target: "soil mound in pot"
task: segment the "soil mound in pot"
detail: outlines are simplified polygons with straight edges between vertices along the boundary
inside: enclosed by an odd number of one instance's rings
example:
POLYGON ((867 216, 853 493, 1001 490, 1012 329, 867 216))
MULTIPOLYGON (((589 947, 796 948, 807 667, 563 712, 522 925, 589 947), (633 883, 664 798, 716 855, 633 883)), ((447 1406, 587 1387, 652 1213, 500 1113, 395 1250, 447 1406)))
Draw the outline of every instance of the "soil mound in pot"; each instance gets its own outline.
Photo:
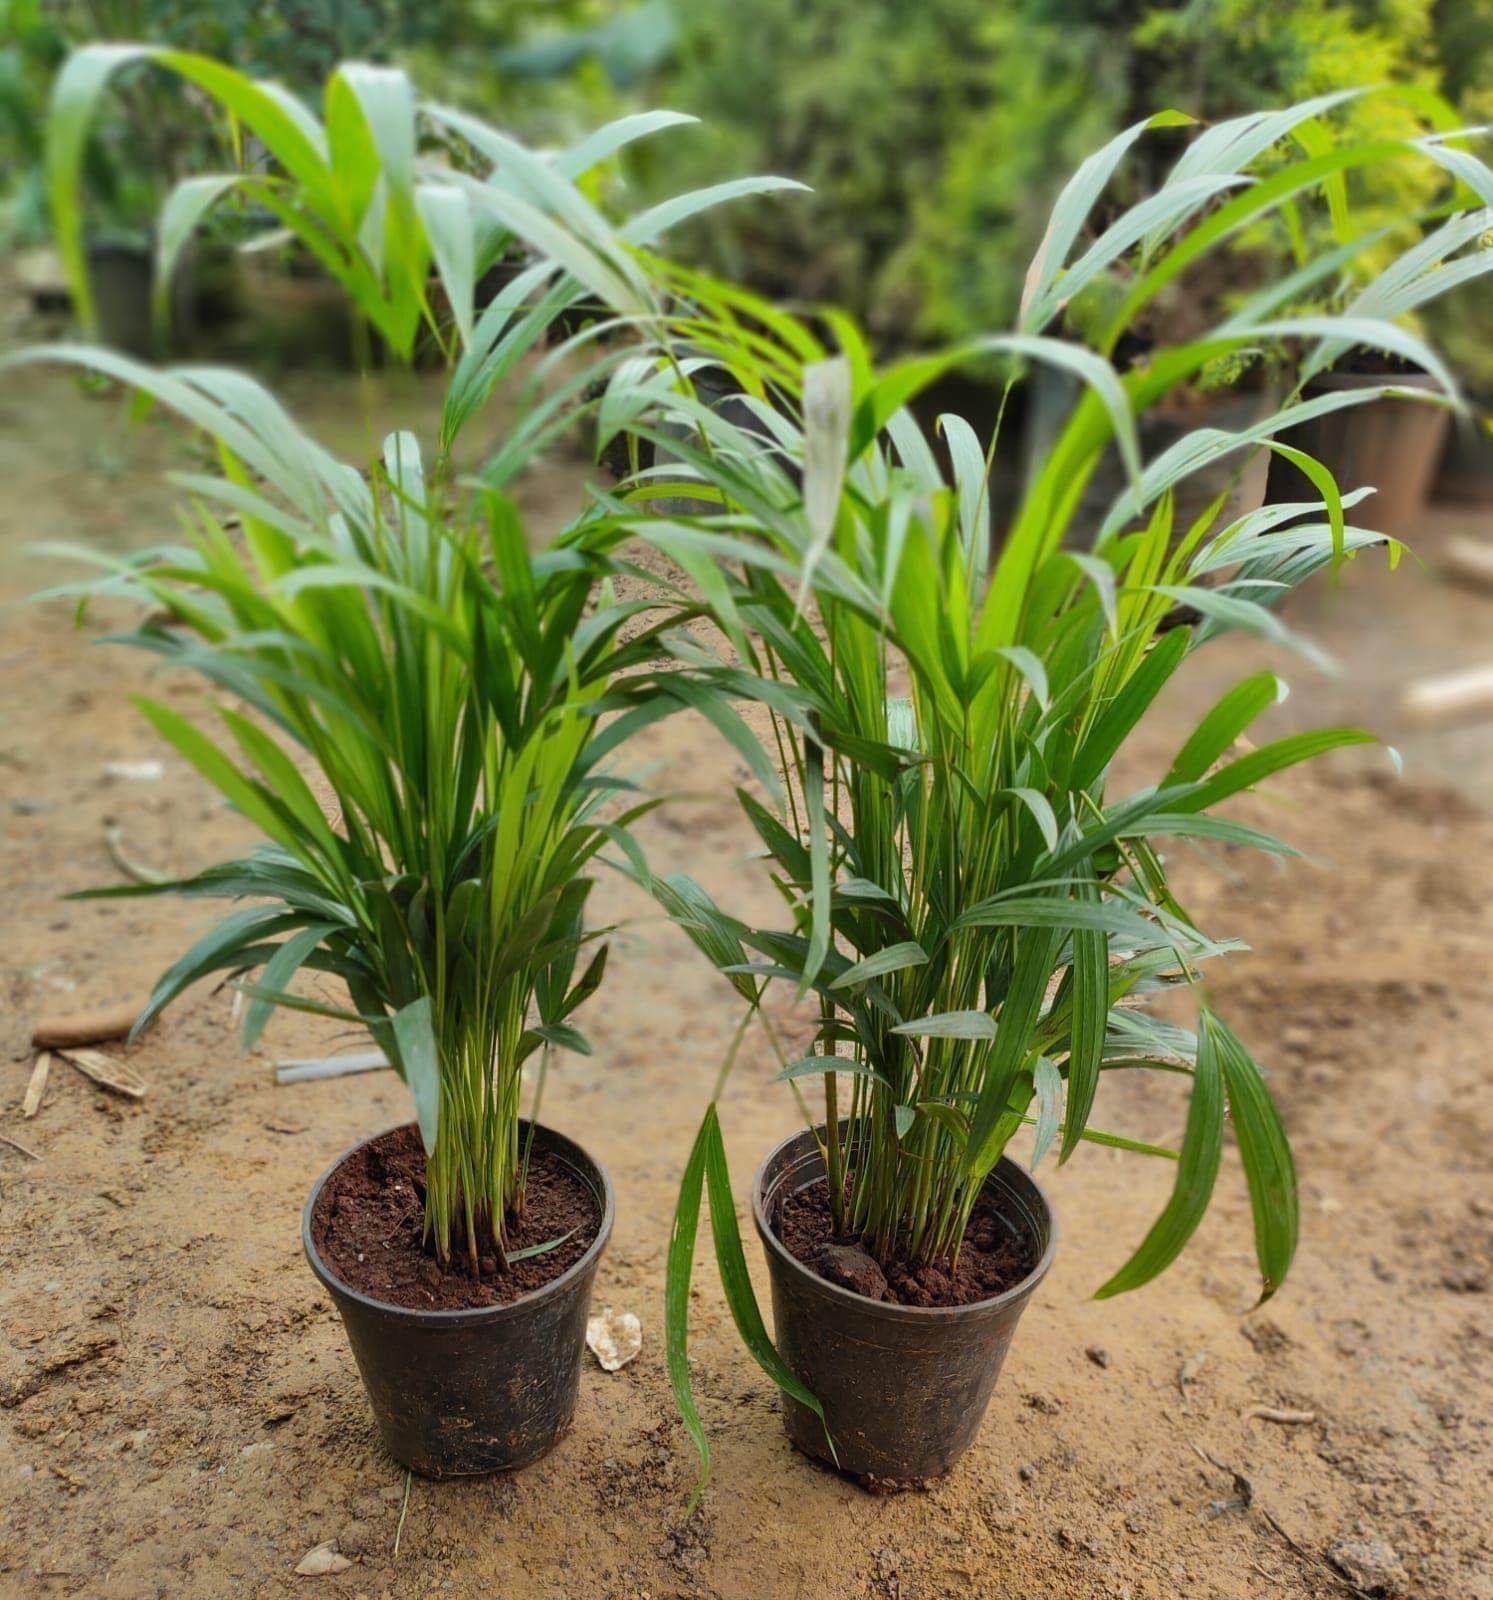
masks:
POLYGON ((821 1178, 785 1196, 772 1226, 790 1254, 821 1277, 877 1300, 912 1306, 961 1306, 990 1298, 1017 1284, 1035 1268, 1038 1257, 1036 1242, 1001 1212, 993 1196, 983 1193, 973 1210, 954 1268, 927 1263, 915 1263, 900 1255, 879 1262, 856 1242, 835 1236, 826 1181, 821 1178))
POLYGON ((349 1287, 383 1302, 418 1310, 464 1309, 510 1303, 554 1280, 581 1258, 596 1237, 601 1215, 590 1188, 554 1154, 536 1150, 530 1166, 524 1211, 516 1226, 510 1224, 507 1246, 511 1254, 565 1236, 563 1243, 545 1253, 512 1263, 503 1274, 492 1257, 481 1258, 477 1275, 463 1259, 443 1268, 425 1248, 423 1238, 424 1152, 417 1128, 410 1123, 362 1145, 330 1175, 319 1196, 311 1224, 313 1243, 328 1267, 349 1287))

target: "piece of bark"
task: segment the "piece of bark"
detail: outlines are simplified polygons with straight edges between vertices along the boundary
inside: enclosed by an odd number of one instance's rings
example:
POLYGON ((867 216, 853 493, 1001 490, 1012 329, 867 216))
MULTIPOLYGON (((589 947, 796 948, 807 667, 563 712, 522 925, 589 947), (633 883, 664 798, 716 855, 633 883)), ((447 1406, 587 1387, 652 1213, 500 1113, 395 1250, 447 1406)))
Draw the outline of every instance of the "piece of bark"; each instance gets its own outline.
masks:
POLYGON ((43 1050, 37 1057, 31 1074, 22 1104, 22 1114, 25 1119, 33 1119, 41 1105, 46 1087, 51 1065, 51 1054, 43 1050))
POLYGON ((142 1007, 136 1004, 111 1006, 93 1011, 61 1014, 41 1019, 34 1028, 31 1043, 39 1049, 60 1049, 91 1044, 123 1037, 128 1034, 142 1007))

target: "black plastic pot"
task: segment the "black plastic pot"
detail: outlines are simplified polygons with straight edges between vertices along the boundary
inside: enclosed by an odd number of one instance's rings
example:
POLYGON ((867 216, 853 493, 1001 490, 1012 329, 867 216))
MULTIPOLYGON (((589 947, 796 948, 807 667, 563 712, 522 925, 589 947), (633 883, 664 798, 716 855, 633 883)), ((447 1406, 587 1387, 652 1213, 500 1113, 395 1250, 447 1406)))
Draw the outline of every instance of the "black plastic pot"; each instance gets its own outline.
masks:
POLYGON ((834 1452, 816 1415, 784 1394, 784 1422, 791 1441, 801 1450, 878 1489, 913 1485, 944 1476, 975 1439, 1017 1324, 1029 1300, 1051 1265, 1056 1245, 1056 1224, 1043 1191, 1026 1171, 1004 1158, 987 1179, 987 1189, 999 1197, 1000 1215, 1037 1242, 1038 1264, 1018 1285, 990 1299, 963 1306, 926 1308, 879 1302, 823 1279, 788 1252, 773 1226, 785 1196, 825 1176, 815 1136, 806 1129, 781 1142, 762 1162, 753 1187, 753 1214, 770 1270, 776 1347, 788 1366, 821 1403, 834 1452))
MULTIPOLYGON (((1259 508, 1265 495, 1269 453, 1260 445, 1229 454, 1188 475, 1174 489, 1174 526, 1183 533, 1220 494, 1229 493, 1219 516, 1218 527, 1259 508)), ((1180 413, 1144 412, 1138 421, 1142 459, 1152 461, 1193 431, 1206 427, 1234 433, 1245 430, 1269 414, 1275 397, 1271 391, 1244 391, 1202 396, 1180 413)), ((1077 379, 1048 367, 1039 367, 1030 383, 1031 399, 1026 422, 1025 453, 1028 482, 1032 481, 1072 414, 1084 390, 1077 379)), ((1069 542, 1091 545, 1111 507, 1128 483, 1117 449, 1111 444, 1086 484, 1073 516, 1069 542)))
POLYGON ((609 1176, 577 1143, 541 1125, 535 1131, 534 1149, 555 1155, 594 1193, 601 1215, 597 1236, 583 1257, 539 1290, 510 1304, 472 1309, 421 1311, 380 1302, 349 1287, 332 1273, 313 1243, 311 1224, 318 1197, 331 1174, 367 1140, 351 1148, 315 1183, 302 1215, 302 1240, 308 1261, 338 1307, 384 1444, 398 1462, 432 1479, 522 1468, 547 1453, 568 1429, 575 1407, 593 1279, 614 1224, 614 1195, 609 1176))
MULTIPOLYGON (((1413 399, 1386 398, 1328 413, 1288 431, 1284 441, 1320 460, 1332 473, 1343 494, 1367 485, 1375 488, 1375 495, 1355 514, 1367 527, 1399 537, 1413 537, 1423 514, 1449 422, 1446 408, 1413 399)), ((1336 392, 1387 385, 1414 390, 1437 389, 1436 381, 1423 374, 1390 375, 1330 371, 1313 378, 1302 391, 1305 399, 1336 392)), ((1272 455, 1265 498, 1267 504, 1320 499, 1320 493, 1291 462, 1272 455)))
POLYGON ((150 242, 125 236, 105 236, 89 241, 86 250, 88 271, 95 303, 98 339, 109 347, 142 358, 152 357, 163 346, 180 349, 190 340, 196 322, 196 274, 194 257, 189 253, 178 261, 169 299, 169 328, 156 327, 152 297, 154 259, 150 242))
MULTIPOLYGON (((1449 428, 1431 493, 1434 501, 1479 508, 1493 506, 1493 436, 1486 431, 1482 418, 1474 420, 1464 419, 1455 426, 1449 428)), ((1492 406, 1485 402, 1479 409, 1486 411, 1493 410, 1492 406)))

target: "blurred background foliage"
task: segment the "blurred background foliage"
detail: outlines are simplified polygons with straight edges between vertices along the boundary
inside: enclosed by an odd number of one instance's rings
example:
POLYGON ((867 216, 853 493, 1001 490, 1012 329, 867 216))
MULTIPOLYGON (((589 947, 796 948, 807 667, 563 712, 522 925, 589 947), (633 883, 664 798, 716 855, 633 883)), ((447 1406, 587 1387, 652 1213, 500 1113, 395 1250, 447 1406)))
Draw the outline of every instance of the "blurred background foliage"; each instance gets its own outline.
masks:
MULTIPOLYGON (((1425 128, 1430 96, 1441 95, 1465 122, 1493 120, 1493 0, 908 0, 129 0, 0 0, 0 243, 35 244, 47 234, 37 169, 39 115, 51 77, 69 45, 90 38, 142 38, 207 52, 312 96, 338 59, 399 60, 431 91, 507 124, 534 143, 559 142, 617 112, 646 103, 696 113, 706 126, 640 147, 626 175, 641 200, 751 171, 785 173, 811 185, 813 195, 722 208, 680 245, 699 262, 798 301, 836 301, 859 315, 886 349, 1010 325, 1028 260, 1062 175, 1113 132, 1162 106, 1210 119, 1359 84, 1398 84, 1403 96, 1374 96, 1345 113, 1354 136, 1425 128)), ((166 186, 185 172, 222 165, 206 120, 176 85, 148 71, 132 74, 94 142, 90 186, 96 228, 143 233, 166 186)), ((1493 309, 1476 286, 1438 308, 1438 333, 1476 391, 1493 396, 1493 309)), ((1392 225, 1425 200, 1402 169, 1386 168, 1353 195, 1357 226, 1392 225)), ((1249 238, 1235 265, 1244 278, 1277 265, 1291 243, 1283 233, 1249 238)), ((1225 300, 1239 282, 1206 286, 1225 300)), ((1157 174, 1132 172, 1138 190, 1157 174)))

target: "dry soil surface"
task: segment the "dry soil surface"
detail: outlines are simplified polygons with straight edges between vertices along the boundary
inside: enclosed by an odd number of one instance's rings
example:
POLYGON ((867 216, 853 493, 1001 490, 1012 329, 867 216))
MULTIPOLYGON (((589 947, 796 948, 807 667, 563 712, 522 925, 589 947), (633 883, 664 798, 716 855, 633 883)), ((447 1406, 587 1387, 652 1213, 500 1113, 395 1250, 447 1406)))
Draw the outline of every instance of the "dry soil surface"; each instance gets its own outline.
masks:
MULTIPOLYGON (((239 1052, 226 990, 197 989, 126 1056, 150 1085, 136 1104, 55 1065, 40 1114, 21 1120, 32 1023, 40 1013, 136 998, 211 909, 178 903, 63 903, 64 892, 119 879, 105 833, 134 860, 179 872, 209 863, 244 833, 124 701, 148 681, 149 662, 93 645, 111 622, 102 612, 75 633, 66 601, 7 610, 0 648, 0 1132, 37 1156, 0 1143, 0 1595, 20 1597, 494 1597, 932 1600, 936 1597, 1294 1597, 1397 1592, 1430 1600, 1490 1600, 1490 1100, 1493 821, 1478 807, 1492 789, 1489 730, 1406 739, 1409 779, 1344 756, 1240 806, 1312 853, 1291 865, 1192 851, 1178 867, 1193 908, 1256 948, 1216 977, 1217 1002, 1270 1068, 1302 1171, 1304 1239, 1291 1281, 1269 1306, 1254 1310, 1249 1206, 1231 1153, 1209 1221, 1175 1268, 1145 1292, 1100 1304, 1090 1294, 1143 1235, 1172 1177, 1166 1166, 1091 1146, 1048 1182, 1062 1221, 1058 1264, 1026 1316, 977 1445, 948 1480, 926 1493, 874 1499, 795 1454, 781 1433, 773 1391, 737 1345, 710 1266, 699 1273, 691 1360, 718 1461, 701 1512, 680 1521, 695 1462, 667 1394, 661 1336, 661 1273, 676 1178, 736 1016, 731 990, 624 884, 603 880, 597 910, 623 919, 605 992, 584 1018, 597 1050, 553 1074, 546 1115, 611 1165, 620 1204, 596 1299, 643 1318, 643 1355, 614 1376, 587 1362, 574 1429, 547 1461, 516 1475, 457 1485, 412 1481, 380 1450, 338 1320, 301 1259, 297 1225, 307 1186, 342 1148, 408 1110, 391 1073, 276 1088, 272 1060, 355 1043, 307 1016, 279 1016, 252 1055, 239 1052), (295 1577, 305 1552, 329 1539, 352 1564, 336 1577, 295 1577), (111 775, 109 763, 161 762, 158 779, 111 775), (1258 1406, 1311 1415, 1291 1424, 1251 1415, 1258 1406)), ((156 472, 181 454, 164 425, 125 431, 114 406, 48 380, 0 397, 0 552, 43 537, 121 548, 168 533, 170 499, 156 472)), ((1350 670, 1335 684, 1292 665, 1299 692, 1272 716, 1280 730, 1345 710, 1394 735, 1394 692, 1409 674, 1493 651, 1493 600, 1359 564, 1292 614, 1342 652, 1350 670)), ((706 731, 684 720, 653 730, 636 763, 684 798, 643 830, 660 869, 689 868, 732 905, 771 910, 730 792, 736 761, 706 731)), ((726 1092, 722 1115, 740 1195, 760 1155, 796 1118, 754 1034, 726 1092)), ((1152 779, 1206 701, 1261 657, 1257 646, 1211 648, 1196 683, 1152 716, 1126 775, 1152 779)), ((1175 1139, 1182 1113, 1166 1083, 1106 1086, 1098 1120, 1147 1139, 1175 1139)), ((350 387, 302 379, 294 398, 334 444, 357 449, 350 387)), ((560 461, 533 491, 542 517, 576 494, 577 471, 560 461)), ((206 706, 197 686, 166 677, 152 686, 188 711, 206 706)), ((9 562, 3 596, 14 602, 46 572, 9 562)), ((429 419, 428 395, 395 394, 429 419)))

